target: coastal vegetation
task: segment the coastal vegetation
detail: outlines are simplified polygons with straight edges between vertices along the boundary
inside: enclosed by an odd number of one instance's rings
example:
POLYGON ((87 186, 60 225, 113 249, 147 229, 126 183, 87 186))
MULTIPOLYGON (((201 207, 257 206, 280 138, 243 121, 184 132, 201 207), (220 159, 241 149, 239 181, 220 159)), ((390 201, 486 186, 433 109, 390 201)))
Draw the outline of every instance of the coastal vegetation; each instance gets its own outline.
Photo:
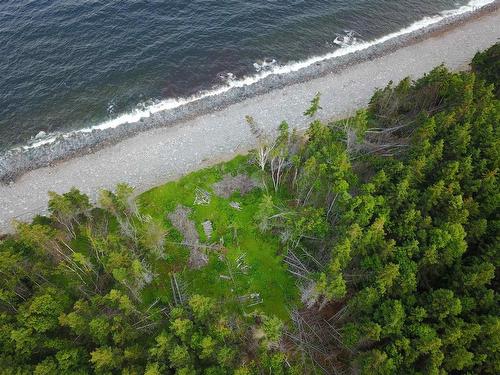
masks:
POLYGON ((276 134, 266 134, 250 116, 246 118, 258 147, 250 154, 186 176, 136 196, 132 187, 120 184, 114 191, 102 191, 95 205, 75 188, 64 194, 50 193, 49 216, 35 218, 32 223, 17 223, 17 232, 0 240, 0 369, 2 374, 241 374, 496 374, 500 372, 500 323, 498 293, 499 231, 500 107, 498 45, 474 58, 471 72, 453 73, 441 66, 413 83, 409 78, 376 91, 368 107, 345 120, 324 123, 316 119, 323 103, 318 93, 304 114, 312 120, 306 134, 297 134, 288 123, 281 123, 276 134))

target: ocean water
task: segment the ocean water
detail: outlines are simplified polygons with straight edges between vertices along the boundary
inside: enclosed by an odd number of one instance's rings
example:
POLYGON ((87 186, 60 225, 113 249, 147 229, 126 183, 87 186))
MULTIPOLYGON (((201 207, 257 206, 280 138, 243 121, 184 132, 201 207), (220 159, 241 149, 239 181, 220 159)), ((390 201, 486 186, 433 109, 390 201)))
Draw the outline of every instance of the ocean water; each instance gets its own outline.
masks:
POLYGON ((40 131, 57 134, 85 128, 115 126, 126 120, 126 115, 165 105, 210 89, 225 87, 245 77, 258 76, 291 64, 356 44, 374 40, 413 24, 419 20, 469 4, 469 0, 192 0, 0 0, 0 151, 24 144, 40 131))

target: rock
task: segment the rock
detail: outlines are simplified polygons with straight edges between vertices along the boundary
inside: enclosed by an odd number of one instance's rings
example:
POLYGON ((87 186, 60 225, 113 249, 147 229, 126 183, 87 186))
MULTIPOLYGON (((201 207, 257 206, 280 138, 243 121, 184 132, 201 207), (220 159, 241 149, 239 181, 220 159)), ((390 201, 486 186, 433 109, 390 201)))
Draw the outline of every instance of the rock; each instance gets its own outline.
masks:
POLYGON ((229 203, 229 204, 232 208, 237 210, 241 210, 241 207, 239 203, 237 202, 233 202, 235 201, 229 203))
POLYGON ((35 137, 35 139, 41 139, 46 137, 47 133, 44 131, 40 131, 40 133, 39 131, 35 137))

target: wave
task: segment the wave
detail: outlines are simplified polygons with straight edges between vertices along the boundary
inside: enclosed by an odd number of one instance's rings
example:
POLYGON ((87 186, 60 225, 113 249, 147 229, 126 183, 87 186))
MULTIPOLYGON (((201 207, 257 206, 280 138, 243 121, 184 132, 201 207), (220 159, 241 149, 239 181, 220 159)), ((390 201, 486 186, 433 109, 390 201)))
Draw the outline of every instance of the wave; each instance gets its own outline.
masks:
POLYGON ((253 65, 255 69, 256 72, 259 73, 263 71, 272 71, 274 68, 278 63, 275 59, 265 59, 261 62, 255 62, 253 65))
POLYGON ((364 42, 361 38, 360 40, 360 36, 356 31, 350 30, 344 30, 345 34, 337 34, 337 36, 333 42, 334 44, 339 46, 343 48, 361 44, 364 42))
POLYGON ((279 65, 275 59, 267 59, 253 64, 257 74, 236 79, 230 72, 223 77, 224 85, 210 90, 202 91, 195 95, 183 98, 171 98, 162 100, 144 107, 139 107, 132 111, 121 115, 115 118, 90 127, 77 130, 63 134, 50 134, 42 139, 35 137, 31 144, 22 146, 21 149, 27 149, 39 147, 54 142, 61 137, 67 138, 76 133, 90 133, 94 131, 117 128, 121 125, 135 123, 149 117, 158 112, 170 110, 209 97, 223 94, 232 89, 252 85, 271 75, 285 75, 308 67, 323 61, 354 53, 419 30, 433 25, 447 19, 469 13, 495 2, 495 0, 471 0, 468 4, 458 8, 444 11, 434 16, 427 17, 415 22, 409 26, 371 41, 362 41, 358 39, 353 39, 354 33, 350 32, 338 40, 341 47, 331 52, 318 56, 314 56, 302 61, 279 65))

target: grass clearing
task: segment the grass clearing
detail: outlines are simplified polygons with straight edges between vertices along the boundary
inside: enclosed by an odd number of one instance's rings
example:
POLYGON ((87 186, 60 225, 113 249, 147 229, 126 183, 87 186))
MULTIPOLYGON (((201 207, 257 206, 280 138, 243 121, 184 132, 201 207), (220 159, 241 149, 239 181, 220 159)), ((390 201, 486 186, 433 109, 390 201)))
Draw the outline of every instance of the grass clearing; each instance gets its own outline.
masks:
POLYGON ((213 194, 212 185, 221 180, 227 174, 246 174, 257 179, 260 171, 248 162, 248 157, 239 156, 232 161, 192 173, 180 179, 155 188, 142 194, 138 198, 141 213, 149 215, 163 225, 168 231, 166 248, 168 259, 154 266, 162 273, 161 277, 166 281, 165 291, 145 290, 145 299, 152 299, 160 297, 170 289, 169 276, 170 272, 176 272, 184 282, 189 293, 196 293, 213 297, 225 301, 229 308, 246 313, 258 308, 268 315, 275 315, 283 319, 288 317, 287 307, 297 302, 298 294, 294 280, 287 271, 282 261, 279 240, 273 236, 261 234, 254 223, 254 217, 263 193, 263 189, 256 189, 243 196, 236 191, 228 200, 213 194), (167 217, 179 204, 191 208, 190 219, 194 221, 202 245, 209 245, 202 226, 203 222, 209 220, 214 228, 209 242, 223 245, 223 254, 208 249, 209 261, 207 266, 194 271, 188 267, 189 249, 182 244, 183 238, 182 234, 175 230, 167 217), (202 189, 211 193, 210 203, 205 205, 195 205, 196 189, 202 189), (229 202, 239 202, 241 211, 231 207, 229 202))

